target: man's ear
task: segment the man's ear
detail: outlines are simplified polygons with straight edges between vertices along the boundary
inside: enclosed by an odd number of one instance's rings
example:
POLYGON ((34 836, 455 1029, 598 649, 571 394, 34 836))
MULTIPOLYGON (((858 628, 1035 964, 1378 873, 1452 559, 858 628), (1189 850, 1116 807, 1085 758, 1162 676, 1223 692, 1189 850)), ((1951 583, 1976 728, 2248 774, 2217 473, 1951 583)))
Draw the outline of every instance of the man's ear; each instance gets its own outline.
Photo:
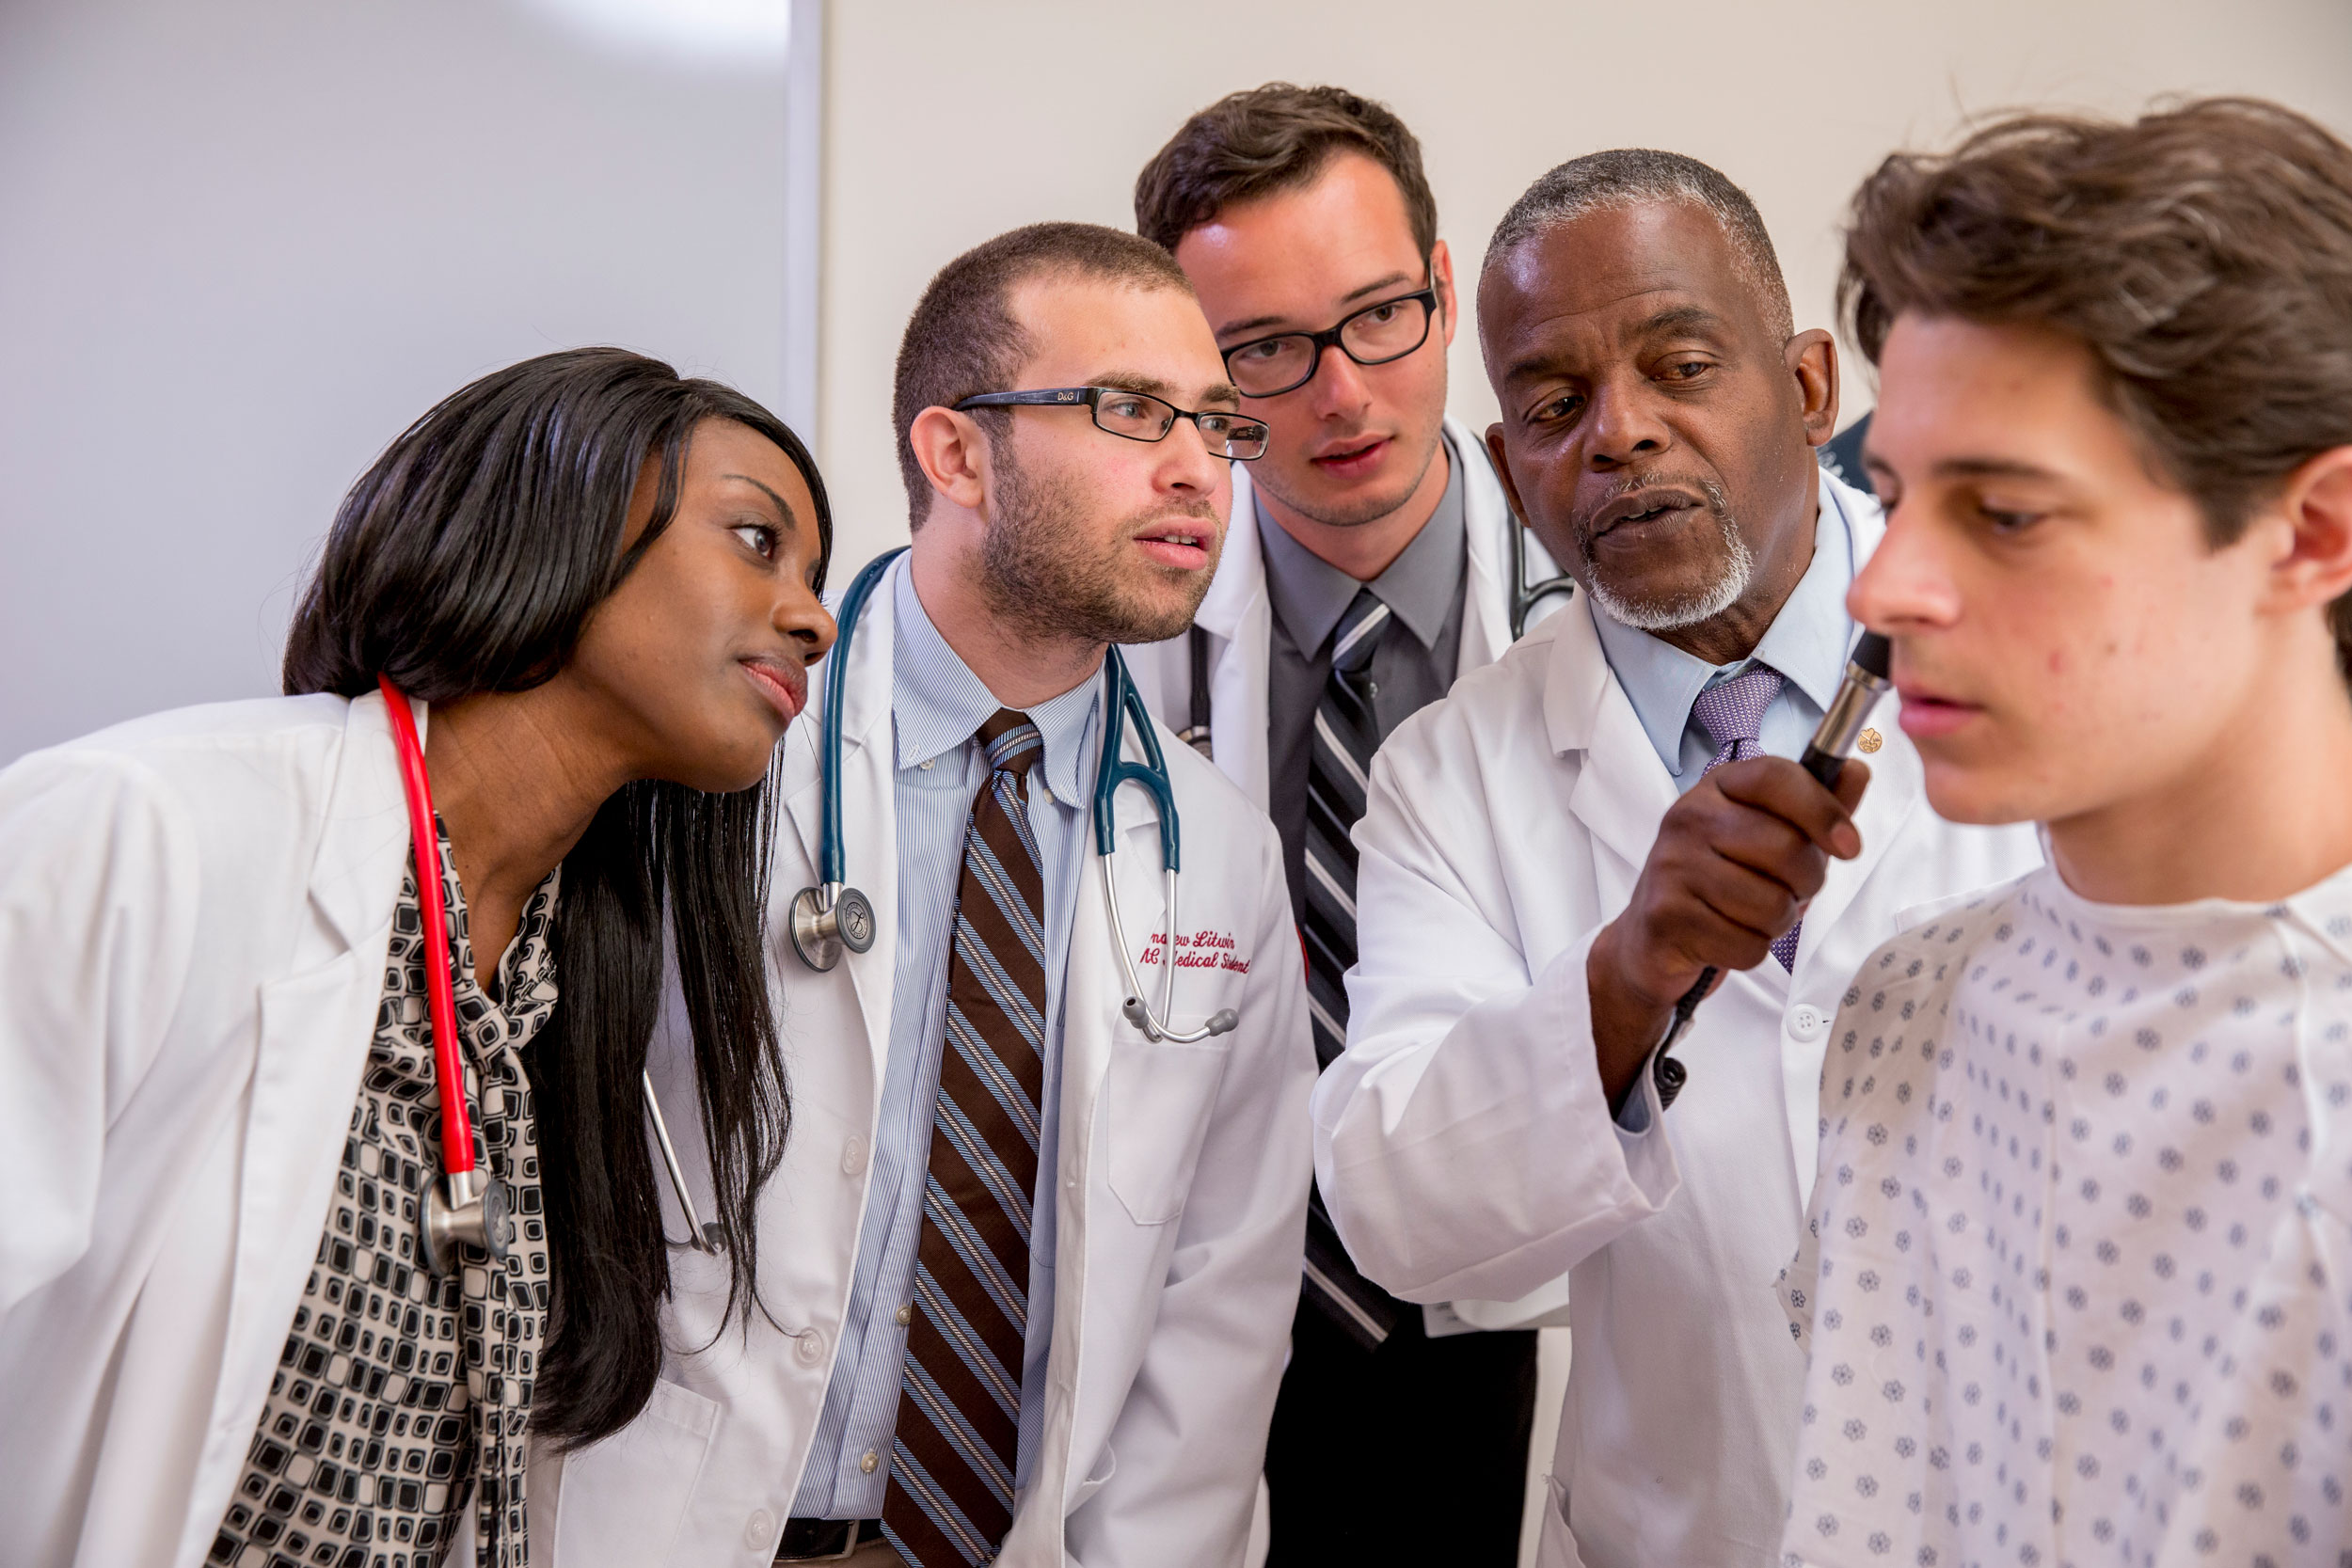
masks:
POLYGON ((910 425, 909 439, 914 455, 938 498, 975 514, 983 509, 991 475, 991 457, 985 434, 972 418, 935 404, 921 411, 910 425))
POLYGON ((1449 247, 1442 239, 1434 245, 1430 260, 1431 276, 1442 319, 1444 343, 1449 349, 1454 342, 1459 321, 1453 268, 1449 247))
POLYGON ((2292 531, 2293 546, 2275 561, 2272 567, 2274 591, 2282 608, 2298 609, 2330 602, 2352 591, 2352 445, 2332 448, 2306 461, 2288 478, 2278 505, 2292 531))
POLYGON ((1494 469, 1502 482, 1512 515, 1523 525, 1526 521, 1526 511, 1521 502, 1508 461, 1502 422, 1498 421, 1489 425, 1486 435, 1486 441, 1494 469))
POLYGON ((1817 328, 1797 334, 1788 341, 1784 351, 1788 372, 1795 380, 1808 445, 1819 448, 1828 442, 1836 434, 1838 405, 1839 368, 1836 341, 1828 331, 1817 328))

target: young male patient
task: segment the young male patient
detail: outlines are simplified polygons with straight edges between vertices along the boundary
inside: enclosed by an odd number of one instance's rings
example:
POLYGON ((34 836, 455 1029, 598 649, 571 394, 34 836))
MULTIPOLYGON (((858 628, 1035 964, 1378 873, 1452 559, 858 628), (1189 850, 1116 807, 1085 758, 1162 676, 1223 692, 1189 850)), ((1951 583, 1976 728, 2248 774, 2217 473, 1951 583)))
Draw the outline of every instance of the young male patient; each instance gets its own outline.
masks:
POLYGON ((2346 1563, 2352 1531, 2352 149, 2309 120, 2263 103, 2211 100, 2123 124, 2030 117, 1984 129, 1948 157, 1895 156, 1858 193, 1843 289, 1859 341, 1883 375, 1869 459, 1889 527, 1849 596, 1855 618, 1891 637, 1902 726, 1919 747, 1931 802, 1952 820, 2043 823, 2051 865, 1917 927, 1874 954, 1845 996, 1823 1071, 1821 1155, 1807 1239, 1783 1288, 1810 1362, 1784 1560, 1791 1564, 2346 1563))

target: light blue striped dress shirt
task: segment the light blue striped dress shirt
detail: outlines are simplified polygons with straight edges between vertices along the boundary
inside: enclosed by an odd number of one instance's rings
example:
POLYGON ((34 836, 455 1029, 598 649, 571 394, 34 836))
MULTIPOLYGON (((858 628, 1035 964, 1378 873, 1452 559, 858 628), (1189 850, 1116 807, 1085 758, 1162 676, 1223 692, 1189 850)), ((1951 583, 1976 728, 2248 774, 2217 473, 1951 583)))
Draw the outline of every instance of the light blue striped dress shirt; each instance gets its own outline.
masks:
MULTIPOLYGON (((893 711, 898 911, 891 1030, 871 1180, 838 1353, 793 1513, 803 1518, 866 1519, 882 1514, 900 1389, 906 1331, 897 1315, 911 1300, 934 1107, 942 1059, 950 936, 971 804, 987 778, 986 753, 972 740, 979 726, 1003 705, 952 649, 924 612, 904 562, 894 570, 893 711)), ((1039 1192, 1035 1207, 1016 1486, 1028 1481, 1041 1428, 1045 1364, 1054 1309, 1055 1182, 1063 982, 1085 839, 1083 765, 1097 745, 1100 674, 1027 712, 1042 738, 1044 758, 1030 779, 1029 815, 1042 859, 1047 1003, 1039 1192)))

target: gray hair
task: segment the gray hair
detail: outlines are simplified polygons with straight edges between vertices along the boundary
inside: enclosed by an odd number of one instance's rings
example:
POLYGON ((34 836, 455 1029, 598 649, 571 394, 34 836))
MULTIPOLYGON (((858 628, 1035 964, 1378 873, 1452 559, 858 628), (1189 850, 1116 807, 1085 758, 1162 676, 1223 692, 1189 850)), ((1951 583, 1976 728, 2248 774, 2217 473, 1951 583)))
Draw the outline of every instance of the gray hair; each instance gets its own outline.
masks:
POLYGON ((1768 325, 1785 340, 1793 334, 1793 309, 1771 237, 1751 198, 1718 170, 1686 155, 1654 150, 1624 149, 1594 152, 1560 165, 1543 175, 1514 203, 1495 230, 1485 256, 1481 277, 1489 273, 1529 241, 1559 226, 1597 212, 1616 211, 1649 203, 1682 202, 1698 207, 1712 216, 1732 248, 1735 266, 1754 294, 1768 325))

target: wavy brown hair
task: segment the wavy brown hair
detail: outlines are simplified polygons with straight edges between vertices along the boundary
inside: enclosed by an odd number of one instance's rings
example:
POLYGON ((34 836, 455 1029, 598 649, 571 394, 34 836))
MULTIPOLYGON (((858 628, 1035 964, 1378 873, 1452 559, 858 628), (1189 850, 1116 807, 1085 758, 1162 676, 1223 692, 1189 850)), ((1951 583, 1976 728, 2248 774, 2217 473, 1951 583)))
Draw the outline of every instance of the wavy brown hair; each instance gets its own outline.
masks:
MULTIPOLYGON (((2214 547, 2229 546, 2299 466, 2326 450, 2352 443, 2352 147, 2309 118, 2265 100, 2217 98, 2185 102, 2129 121, 2031 113, 1983 125, 1948 154, 1896 153, 1865 181, 1853 199, 1839 299, 1855 341, 1875 364, 1895 320, 1906 310, 1985 324, 2048 327, 2083 343, 2096 361, 2102 396, 2133 432, 2152 469, 2197 502, 2214 547)), ((2341 669, 2352 681, 2352 594, 2328 607, 2341 669)))

